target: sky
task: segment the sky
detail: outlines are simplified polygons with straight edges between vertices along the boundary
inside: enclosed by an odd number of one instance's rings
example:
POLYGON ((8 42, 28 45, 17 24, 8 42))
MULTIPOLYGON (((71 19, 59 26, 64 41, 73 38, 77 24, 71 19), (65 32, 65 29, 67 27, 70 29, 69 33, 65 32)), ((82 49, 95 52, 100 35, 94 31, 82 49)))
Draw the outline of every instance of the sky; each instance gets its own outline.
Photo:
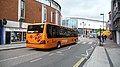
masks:
POLYGON ((111 0, 54 0, 59 3, 61 7, 61 12, 63 17, 77 17, 88 18, 92 19, 103 20, 103 16, 99 14, 104 13, 104 17, 105 21, 108 21, 109 17, 108 19, 108 13, 110 12, 111 8, 111 0))

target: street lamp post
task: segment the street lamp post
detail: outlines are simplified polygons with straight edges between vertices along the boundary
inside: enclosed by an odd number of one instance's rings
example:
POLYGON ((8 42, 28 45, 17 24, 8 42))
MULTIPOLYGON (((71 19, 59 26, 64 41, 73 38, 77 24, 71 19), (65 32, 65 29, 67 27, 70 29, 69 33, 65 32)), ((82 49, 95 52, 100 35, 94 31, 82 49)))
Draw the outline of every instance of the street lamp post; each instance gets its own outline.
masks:
POLYGON ((84 22, 82 22, 83 24, 83 38, 84 36, 84 22))
POLYGON ((102 13, 99 15, 103 15, 103 31, 104 29, 104 14, 102 13))
MULTIPOLYGON (((104 14, 103 13, 99 14, 103 16, 103 32, 104 30, 104 14)), ((100 29, 100 46, 103 46, 103 44, 101 44, 101 27, 100 29)))
POLYGON ((100 34, 99 41, 100 41, 99 45, 102 46, 101 41, 101 27, 100 29, 100 34))

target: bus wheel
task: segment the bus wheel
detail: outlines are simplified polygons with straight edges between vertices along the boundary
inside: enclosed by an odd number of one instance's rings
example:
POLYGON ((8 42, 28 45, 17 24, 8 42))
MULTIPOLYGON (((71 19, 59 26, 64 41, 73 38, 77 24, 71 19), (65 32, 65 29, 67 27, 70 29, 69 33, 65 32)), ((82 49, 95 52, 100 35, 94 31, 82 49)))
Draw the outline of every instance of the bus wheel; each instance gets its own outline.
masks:
POLYGON ((76 40, 74 40, 74 44, 76 44, 76 40))
POLYGON ((58 50, 61 46, 61 45, 58 41, 57 46, 58 50))
POLYGON ((73 43, 76 44, 76 40, 75 39, 73 43))

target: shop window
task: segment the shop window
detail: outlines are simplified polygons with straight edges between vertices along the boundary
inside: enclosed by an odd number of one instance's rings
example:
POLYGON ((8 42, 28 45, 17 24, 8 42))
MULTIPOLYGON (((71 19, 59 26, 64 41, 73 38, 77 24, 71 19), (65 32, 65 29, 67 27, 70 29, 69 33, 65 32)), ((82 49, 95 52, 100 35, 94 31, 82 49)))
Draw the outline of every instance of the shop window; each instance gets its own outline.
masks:
POLYGON ((118 2, 118 11, 120 11, 120 2, 118 2))
POLYGON ((12 31, 11 34, 11 42, 17 42, 22 41, 22 32, 16 32, 12 31))

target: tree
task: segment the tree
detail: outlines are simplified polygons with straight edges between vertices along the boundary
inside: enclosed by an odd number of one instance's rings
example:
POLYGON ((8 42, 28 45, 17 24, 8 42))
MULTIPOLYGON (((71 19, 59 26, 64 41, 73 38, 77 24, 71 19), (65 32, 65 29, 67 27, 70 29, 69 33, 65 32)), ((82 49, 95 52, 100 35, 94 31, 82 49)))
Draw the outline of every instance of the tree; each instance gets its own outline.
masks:
POLYGON ((96 31, 99 32, 100 32, 100 28, 96 31))

